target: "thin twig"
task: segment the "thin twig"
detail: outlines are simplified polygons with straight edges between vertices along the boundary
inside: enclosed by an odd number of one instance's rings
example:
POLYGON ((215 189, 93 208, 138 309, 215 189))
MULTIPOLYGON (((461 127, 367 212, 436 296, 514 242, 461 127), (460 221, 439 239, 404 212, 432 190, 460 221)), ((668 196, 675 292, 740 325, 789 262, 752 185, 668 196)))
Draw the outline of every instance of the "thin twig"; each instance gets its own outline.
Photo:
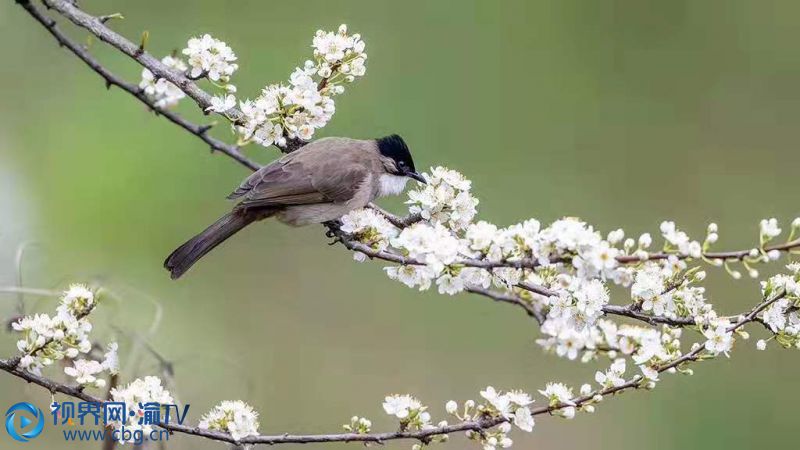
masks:
MULTIPOLYGON (((81 45, 74 42, 61 31, 55 21, 47 16, 37 7, 29 1, 23 1, 19 4, 33 17, 46 28, 51 35, 58 41, 59 45, 67 48, 95 72, 104 79, 107 87, 116 86, 135 97, 149 108, 190 133, 196 136, 210 146, 212 150, 221 152, 251 170, 257 170, 260 165, 244 156, 240 151, 238 146, 226 143, 209 135, 207 125, 198 125, 167 109, 157 107, 154 102, 150 100, 138 86, 128 82, 119 77, 106 68, 98 61, 81 45)), ((54 1, 45 3, 61 6, 68 2, 58 2, 54 1)), ((98 19, 94 19, 101 27, 106 28, 98 19)), ((146 66, 152 72, 154 68, 146 66)), ((69 4, 70 9, 75 7, 69 4)), ((155 60, 162 66, 159 60, 155 60)))

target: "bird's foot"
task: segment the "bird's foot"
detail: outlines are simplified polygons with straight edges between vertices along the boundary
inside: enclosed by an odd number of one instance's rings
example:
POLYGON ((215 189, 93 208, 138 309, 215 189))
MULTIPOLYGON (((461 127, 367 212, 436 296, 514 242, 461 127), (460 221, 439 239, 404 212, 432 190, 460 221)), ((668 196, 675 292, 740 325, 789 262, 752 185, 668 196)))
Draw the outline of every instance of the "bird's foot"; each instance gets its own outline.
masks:
POLYGON ((323 224, 327 229, 325 235, 330 238, 334 240, 328 245, 333 245, 341 241, 341 237, 339 235, 340 230, 342 222, 338 220, 333 220, 329 221, 323 222, 323 224))

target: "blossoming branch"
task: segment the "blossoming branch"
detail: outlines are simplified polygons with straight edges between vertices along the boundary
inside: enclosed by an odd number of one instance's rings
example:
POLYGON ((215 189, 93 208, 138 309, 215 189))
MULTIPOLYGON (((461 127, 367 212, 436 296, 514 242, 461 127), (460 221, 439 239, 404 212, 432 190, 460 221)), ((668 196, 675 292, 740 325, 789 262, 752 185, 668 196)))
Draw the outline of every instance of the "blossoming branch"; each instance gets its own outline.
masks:
MULTIPOLYGON (((453 170, 437 166, 424 175, 429 184, 408 192, 408 215, 400 218, 375 207, 350 213, 329 227, 329 235, 352 251, 356 260, 378 259, 390 263, 385 269, 387 276, 413 288, 451 295, 468 292, 520 307, 540 325, 539 344, 543 350, 571 360, 603 363, 593 378, 576 389, 558 380, 531 391, 483 388, 476 399, 450 400, 440 408, 430 408, 412 394, 389 394, 382 403, 382 411, 398 422, 395 431, 373 432, 371 419, 356 415, 343 424, 344 434, 261 435, 258 412, 243 401, 222 401, 202 417, 197 426, 158 424, 171 431, 236 444, 334 442, 382 442, 395 439, 412 439, 414 450, 447 440, 451 434, 461 432, 487 450, 512 446, 512 428, 531 433, 537 416, 546 414, 566 419, 593 412, 607 397, 633 389, 654 389, 664 374, 692 374, 691 364, 733 354, 736 343, 751 338, 744 326, 759 323, 764 337, 754 345, 764 351, 771 341, 785 348, 800 348, 800 262, 784 262, 786 272, 763 280, 750 310, 719 313, 702 284, 708 269, 722 268, 735 280, 744 276, 760 278, 759 266, 779 261, 800 250, 800 218, 783 225, 773 218, 760 221, 753 244, 744 250, 716 251, 720 227, 710 223, 701 239, 693 239, 669 220, 662 223, 656 238, 649 233, 628 237, 622 228, 604 234, 578 218, 564 218, 545 225, 533 218, 507 227, 476 219, 479 203, 467 178, 453 170), (617 285, 625 298, 613 300, 608 285, 617 285)), ((120 15, 92 16, 68 0, 43 0, 44 5, 143 66, 139 83, 130 83, 108 70, 86 50, 62 33, 55 22, 30 0, 17 2, 57 40, 103 78, 108 86, 116 86, 218 151, 254 171, 259 166, 240 151, 245 144, 274 145, 287 153, 299 147, 330 121, 335 111, 335 96, 342 94, 346 86, 365 74, 367 57, 363 39, 343 25, 335 31, 318 31, 311 40, 312 56, 289 75, 288 83, 267 84, 257 96, 240 98, 233 80, 241 64, 232 48, 209 33, 190 38, 181 52, 159 59, 147 53, 145 37, 137 46, 105 25, 120 15), (206 113, 214 112, 230 120, 237 144, 230 144, 208 135, 211 125, 198 125, 169 109, 187 97, 206 113), (199 84, 208 85, 215 94, 207 93, 199 84)), ((103 356, 89 356, 90 315, 101 302, 99 292, 77 284, 65 292, 54 316, 42 314, 24 317, 12 325, 19 334, 18 355, 0 362, 1 370, 50 390, 89 401, 101 401, 84 390, 101 388, 118 369, 117 344, 109 344, 103 356), (66 361, 67 384, 45 378, 42 372, 59 360, 66 361)), ((150 401, 171 403, 173 398, 157 377, 148 376, 111 389, 111 398, 132 407, 150 401)), ((113 426, 136 427, 134 422, 119 423, 113 426)))

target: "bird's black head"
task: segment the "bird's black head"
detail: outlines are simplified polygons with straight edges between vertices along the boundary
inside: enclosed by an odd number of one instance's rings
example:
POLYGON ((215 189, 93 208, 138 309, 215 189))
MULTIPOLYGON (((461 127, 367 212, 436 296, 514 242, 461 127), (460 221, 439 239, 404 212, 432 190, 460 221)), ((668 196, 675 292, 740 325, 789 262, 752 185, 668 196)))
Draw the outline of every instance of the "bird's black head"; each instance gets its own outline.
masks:
POLYGON ((426 183, 425 179, 417 172, 409 149, 404 140, 397 134, 388 136, 377 139, 378 149, 382 156, 389 158, 393 161, 396 168, 396 175, 405 176, 412 178, 423 183, 426 183))

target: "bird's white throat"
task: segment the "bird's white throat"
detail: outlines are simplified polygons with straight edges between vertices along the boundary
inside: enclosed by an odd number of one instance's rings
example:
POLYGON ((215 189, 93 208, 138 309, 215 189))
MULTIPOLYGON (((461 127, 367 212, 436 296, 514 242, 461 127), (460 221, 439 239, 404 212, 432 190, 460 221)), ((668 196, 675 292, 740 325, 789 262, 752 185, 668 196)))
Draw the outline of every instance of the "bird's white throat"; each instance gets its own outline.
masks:
POLYGON ((407 177, 388 174, 381 174, 379 180, 380 183, 379 196, 397 195, 401 193, 404 189, 408 180, 407 177))

